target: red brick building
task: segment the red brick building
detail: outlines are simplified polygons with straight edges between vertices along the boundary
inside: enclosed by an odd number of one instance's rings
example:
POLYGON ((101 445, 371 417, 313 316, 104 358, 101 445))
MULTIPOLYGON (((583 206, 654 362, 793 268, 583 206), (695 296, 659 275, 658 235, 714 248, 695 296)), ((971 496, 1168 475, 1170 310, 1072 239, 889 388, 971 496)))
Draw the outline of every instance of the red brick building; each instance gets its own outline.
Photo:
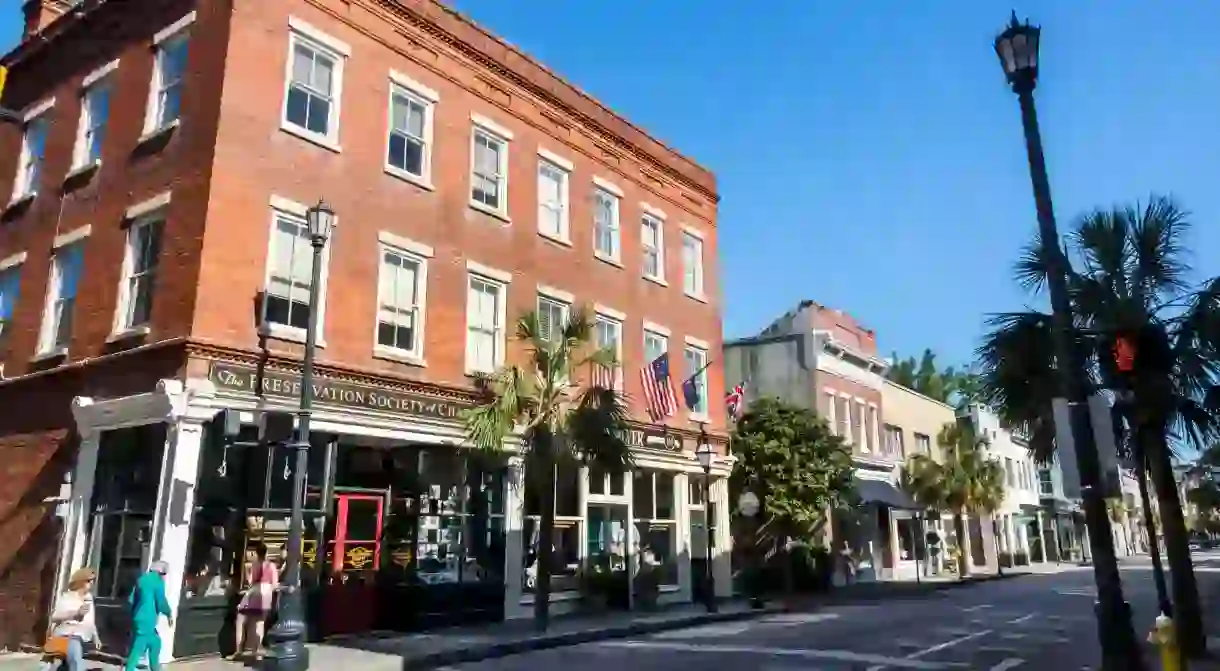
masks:
MULTIPOLYGON (((590 557, 644 558, 663 569, 661 598, 688 599, 700 588, 701 526, 709 513, 721 549, 729 543, 723 479, 705 506, 693 452, 701 424, 724 445, 723 377, 714 177, 498 38, 435 0, 131 0, 127 2, 27 0, 27 35, 2 61, 12 69, 2 103, 21 112, 22 123, 0 129, 0 186, 13 194, 0 217, 0 533, 11 540, 0 553, 0 646, 35 642, 45 630, 50 595, 81 565, 97 567, 103 626, 121 630, 121 603, 133 579, 153 558, 170 561, 169 597, 178 614, 167 657, 224 648, 218 634, 240 581, 243 548, 255 540, 279 548, 289 464, 277 445, 240 448, 225 443, 211 419, 222 409, 238 409, 252 437, 262 411, 294 408, 311 280, 304 210, 323 197, 337 212, 337 229, 325 249, 310 490, 309 580, 319 586, 312 613, 319 635, 355 626, 408 628, 528 614, 536 537, 532 495, 518 487, 520 460, 477 458, 464 449, 459 411, 474 402, 472 374, 518 359, 511 337, 516 316, 535 308, 558 319, 580 304, 597 314, 599 343, 620 348, 623 386, 640 421, 635 472, 625 477, 575 467, 559 474, 556 595, 562 605, 590 557), (700 405, 653 427, 644 418, 640 370, 663 351, 673 360, 674 384, 699 370, 700 405), (378 608, 366 623, 328 615, 373 587, 372 570, 411 608, 378 608)), ((716 558, 717 592, 728 590, 728 561, 716 558)))

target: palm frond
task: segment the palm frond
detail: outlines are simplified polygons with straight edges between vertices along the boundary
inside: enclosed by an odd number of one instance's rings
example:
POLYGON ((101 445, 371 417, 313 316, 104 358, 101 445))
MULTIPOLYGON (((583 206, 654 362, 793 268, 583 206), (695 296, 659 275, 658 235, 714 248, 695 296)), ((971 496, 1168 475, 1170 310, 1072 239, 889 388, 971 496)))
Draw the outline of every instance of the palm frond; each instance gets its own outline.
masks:
POLYGON ((1153 300, 1167 293, 1177 293, 1185 288, 1190 266, 1185 260, 1186 251, 1181 238, 1189 231, 1188 213, 1178 207, 1169 197, 1153 196, 1141 210, 1138 206, 1127 208, 1126 214, 1132 221, 1132 240, 1134 263, 1132 281, 1146 296, 1148 300, 1153 300))
POLYGON ((1052 265, 1045 252, 1039 238, 1035 237, 1033 241, 1024 246, 1014 267, 1014 275, 1019 285, 1024 289, 1032 293, 1039 293, 1045 288, 1050 269, 1052 265))
POLYGON ((625 440, 625 434, 630 425, 630 416, 622 396, 614 390, 596 386, 590 386, 581 392, 574 407, 566 414, 567 433, 572 449, 584 460, 612 472, 617 472, 630 467, 632 462, 629 448, 625 440))
POLYGON ((463 413, 463 419, 469 441, 478 449, 489 451, 498 451, 503 449, 504 440, 513 433, 519 421, 529 426, 536 414, 537 402, 537 391, 530 376, 516 366, 505 366, 492 375, 480 378, 479 384, 484 390, 484 401, 463 413))

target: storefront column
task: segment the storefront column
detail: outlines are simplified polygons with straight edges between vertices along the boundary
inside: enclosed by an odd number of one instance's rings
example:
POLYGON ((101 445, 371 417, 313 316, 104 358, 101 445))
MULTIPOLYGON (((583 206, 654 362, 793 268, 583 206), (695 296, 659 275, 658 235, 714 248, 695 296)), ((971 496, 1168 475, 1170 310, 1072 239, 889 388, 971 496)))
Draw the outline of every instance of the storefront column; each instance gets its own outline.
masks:
POLYGON ((728 473, 719 473, 712 486, 712 497, 715 502, 715 520, 716 530, 714 536, 713 575, 715 583, 715 593, 717 597, 732 597, 732 567, 731 563, 732 537, 729 521, 728 473))
MULTIPOLYGON (((100 433, 89 426, 82 426, 78 416, 77 422, 80 445, 77 460, 71 479, 71 489, 57 569, 55 595, 64 591, 71 573, 84 566, 88 559, 87 534, 87 524, 90 513, 90 502, 96 470, 100 433)), ((74 413, 93 404, 93 399, 79 397, 72 402, 74 413)))
POLYGON ((1041 550, 1040 555, 1040 563, 1045 564, 1048 560, 1048 550, 1046 540, 1046 536, 1044 524, 1044 519, 1040 509, 1036 514, 1036 520, 1039 546, 1041 550))
POLYGON ((692 549, 694 540, 691 536, 689 501, 690 476, 686 473, 676 473, 674 479, 677 532, 677 546, 675 551, 679 559, 678 566, 680 599, 684 602, 689 602, 693 600, 692 565, 692 549))
POLYGON ((508 460, 505 494, 505 553, 504 576, 505 588, 504 603, 505 619, 511 619, 515 616, 521 616, 524 610, 521 603, 523 595, 523 556, 524 544, 529 541, 523 537, 524 524, 525 486, 524 460, 519 456, 511 456, 508 460))

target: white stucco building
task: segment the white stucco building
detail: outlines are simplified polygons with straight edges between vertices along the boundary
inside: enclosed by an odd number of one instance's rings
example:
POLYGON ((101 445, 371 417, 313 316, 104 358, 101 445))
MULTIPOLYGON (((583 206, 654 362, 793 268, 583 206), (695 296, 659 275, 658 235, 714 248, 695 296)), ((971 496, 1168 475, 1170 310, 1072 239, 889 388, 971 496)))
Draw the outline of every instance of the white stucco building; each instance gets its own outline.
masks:
POLYGON ((994 516, 1000 554, 1008 557, 1009 565, 1029 563, 1031 551, 1031 537, 1035 537, 1036 529, 1041 528, 1037 468, 1026 442, 1019 436, 1001 426, 999 419, 994 413, 980 406, 969 408, 969 418, 979 435, 987 440, 986 453, 1000 465, 1004 473, 1004 500, 994 516))

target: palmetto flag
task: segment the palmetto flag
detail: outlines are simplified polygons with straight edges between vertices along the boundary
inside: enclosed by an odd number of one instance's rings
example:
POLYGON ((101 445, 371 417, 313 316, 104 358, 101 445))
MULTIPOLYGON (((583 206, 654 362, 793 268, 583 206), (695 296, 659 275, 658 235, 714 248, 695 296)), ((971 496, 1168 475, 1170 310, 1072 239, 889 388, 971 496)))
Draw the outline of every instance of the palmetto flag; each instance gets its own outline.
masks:
POLYGON ((677 411, 677 400, 672 385, 668 353, 663 353, 643 368, 641 374, 647 410, 654 422, 674 415, 677 411))

